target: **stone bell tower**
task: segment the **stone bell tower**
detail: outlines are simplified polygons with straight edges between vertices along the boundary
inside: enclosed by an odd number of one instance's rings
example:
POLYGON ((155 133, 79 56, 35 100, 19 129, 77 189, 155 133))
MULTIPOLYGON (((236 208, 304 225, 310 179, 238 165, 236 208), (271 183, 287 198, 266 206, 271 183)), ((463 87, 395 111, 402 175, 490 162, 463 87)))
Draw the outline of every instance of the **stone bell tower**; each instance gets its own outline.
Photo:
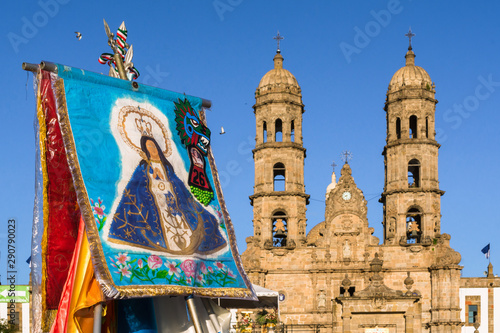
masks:
POLYGON ((309 197, 305 192, 304 179, 304 160, 306 151, 302 144, 302 115, 304 108, 301 97, 301 90, 294 76, 287 70, 283 68, 283 58, 278 48, 274 60, 274 68, 263 76, 255 93, 256 102, 253 107, 256 119, 256 145, 253 153, 255 164, 255 179, 254 194, 250 196, 254 214, 253 222, 254 228, 253 244, 257 247, 269 249, 274 248, 283 248, 292 249, 305 240, 306 224, 306 207, 309 197))
POLYGON ((406 65, 398 70, 391 79, 388 89, 385 106, 387 126, 386 146, 384 147, 385 179, 384 191, 380 200, 383 204, 384 210, 384 244, 402 245, 415 244, 429 245, 433 238, 440 234, 440 199, 444 192, 439 189, 438 172, 438 150, 440 146, 435 139, 435 107, 437 103, 435 96, 435 87, 426 71, 422 68, 415 65, 415 55, 410 44, 406 57, 406 65))
POLYGON ((388 88, 385 106, 387 125, 387 138, 383 153, 385 166, 385 184, 381 199, 384 211, 384 245, 387 250, 400 252, 399 258, 405 258, 406 270, 419 279, 428 282, 420 287, 424 290, 422 306, 422 318, 431 332, 459 333, 461 327, 459 299, 460 262, 461 256, 449 246, 450 235, 441 233, 441 218, 440 207, 441 197, 445 192, 439 189, 438 172, 438 150, 440 146, 435 139, 435 87, 426 71, 422 68, 415 65, 415 55, 410 44, 406 57, 406 64, 395 73, 391 80, 388 88), (419 265, 408 265, 410 252, 417 258, 419 265))

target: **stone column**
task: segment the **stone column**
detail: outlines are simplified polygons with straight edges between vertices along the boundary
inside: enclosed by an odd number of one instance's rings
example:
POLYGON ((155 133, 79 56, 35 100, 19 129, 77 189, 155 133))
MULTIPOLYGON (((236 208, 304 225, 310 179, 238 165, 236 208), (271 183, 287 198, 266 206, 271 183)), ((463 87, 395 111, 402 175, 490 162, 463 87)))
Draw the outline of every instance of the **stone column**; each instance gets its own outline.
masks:
POLYGON ((352 315, 349 309, 344 310, 344 309, 342 316, 343 324, 343 333, 351 333, 350 324, 352 317, 352 315))

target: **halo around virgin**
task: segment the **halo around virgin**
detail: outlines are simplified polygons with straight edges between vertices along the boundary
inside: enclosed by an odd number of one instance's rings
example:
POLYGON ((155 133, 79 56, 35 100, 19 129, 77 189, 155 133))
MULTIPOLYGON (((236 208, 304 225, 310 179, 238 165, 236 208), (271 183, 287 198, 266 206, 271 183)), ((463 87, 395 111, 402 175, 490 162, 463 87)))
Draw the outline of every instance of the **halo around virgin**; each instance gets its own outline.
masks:
POLYGON ((125 143, 139 154, 143 154, 140 144, 141 137, 146 136, 154 138, 160 147, 165 157, 169 157, 172 151, 171 151, 167 133, 168 132, 164 124, 151 112, 138 106, 125 106, 120 109, 118 120, 118 129, 125 143))

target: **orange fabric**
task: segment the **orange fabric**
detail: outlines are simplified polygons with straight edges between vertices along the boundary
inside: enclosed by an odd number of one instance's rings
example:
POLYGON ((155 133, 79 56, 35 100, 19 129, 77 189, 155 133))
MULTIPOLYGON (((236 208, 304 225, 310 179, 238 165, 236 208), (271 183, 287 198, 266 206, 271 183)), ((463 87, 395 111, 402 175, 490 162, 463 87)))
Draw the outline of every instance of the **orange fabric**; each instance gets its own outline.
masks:
POLYGON ((103 301, 103 297, 99 285, 95 279, 93 267, 91 262, 89 246, 83 220, 82 218, 80 222, 77 242, 70 268, 70 272, 64 287, 55 322, 51 329, 51 333, 64 333, 69 332, 73 333, 80 332, 92 332, 93 328, 93 306, 103 301))
POLYGON ((95 278, 93 266, 91 261, 90 250, 86 232, 85 232, 82 243, 75 279, 73 296, 71 304, 71 308, 70 317, 68 323, 68 331, 89 332, 93 331, 94 306, 105 301, 99 285, 95 278))

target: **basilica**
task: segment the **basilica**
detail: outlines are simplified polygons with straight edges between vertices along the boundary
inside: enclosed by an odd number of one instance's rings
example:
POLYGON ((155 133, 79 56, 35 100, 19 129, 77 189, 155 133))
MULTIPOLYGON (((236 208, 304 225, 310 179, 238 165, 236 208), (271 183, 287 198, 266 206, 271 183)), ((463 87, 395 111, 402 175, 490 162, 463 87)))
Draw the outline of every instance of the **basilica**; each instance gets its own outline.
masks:
POLYGON ((415 55, 410 44, 400 69, 395 72, 389 84, 385 100, 386 122, 386 144, 383 150, 385 182, 379 201, 383 204, 383 240, 375 237, 367 219, 367 201, 354 180, 355 172, 347 162, 342 166, 338 180, 334 172, 326 191, 325 219, 306 233, 306 209, 310 196, 305 192, 304 177, 305 150, 302 139, 302 115, 304 111, 300 87, 295 77, 283 67, 283 57, 279 50, 274 57, 274 68, 263 76, 255 92, 256 143, 253 152, 255 167, 254 193, 249 197, 253 208, 253 235, 247 238, 247 250, 241 255, 245 269, 253 283, 279 292, 280 321, 287 325, 315 328, 316 332, 363 332, 367 333, 426 332, 475 332, 482 316, 481 332, 493 332, 493 319, 500 306, 493 310, 493 303, 497 303, 500 282, 491 272, 488 277, 468 280, 461 277, 461 255, 449 246, 450 235, 441 232, 441 196, 445 193, 439 188, 438 153, 440 145, 435 136, 435 87, 428 73, 421 67, 415 65, 415 55), (484 297, 474 298, 472 289, 481 289, 484 297), (497 301, 489 300, 489 287, 497 301))

